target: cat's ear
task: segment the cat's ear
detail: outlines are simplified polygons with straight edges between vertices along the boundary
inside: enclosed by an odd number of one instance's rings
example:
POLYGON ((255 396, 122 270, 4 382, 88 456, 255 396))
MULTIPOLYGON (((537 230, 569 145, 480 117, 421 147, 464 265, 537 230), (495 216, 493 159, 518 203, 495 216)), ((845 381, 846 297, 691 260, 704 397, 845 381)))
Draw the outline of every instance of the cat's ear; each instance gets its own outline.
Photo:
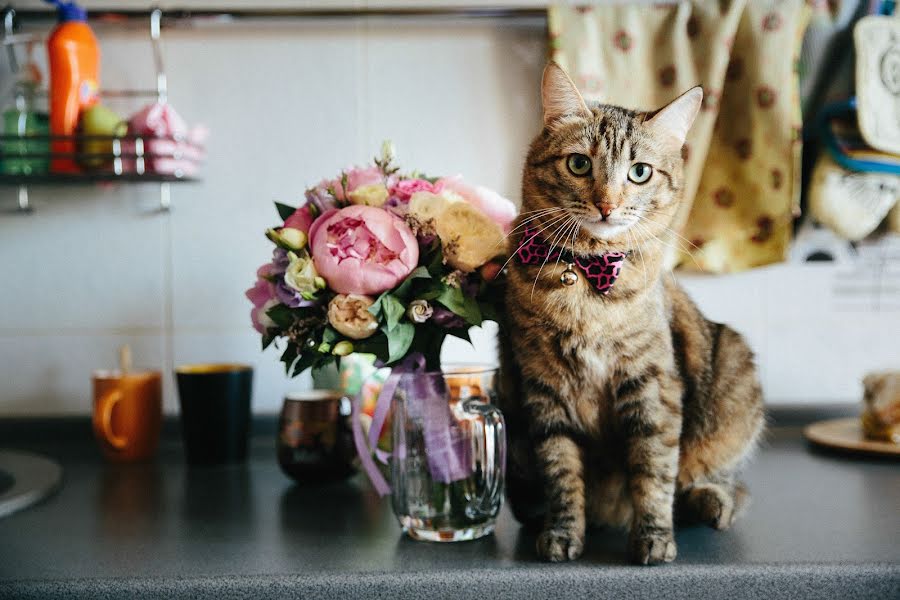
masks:
POLYGON ((697 86, 687 91, 664 107, 657 111, 645 124, 675 141, 679 149, 684 143, 687 135, 699 111, 702 102, 703 94, 702 87, 697 86))
POLYGON ((544 127, 549 126, 563 116, 576 116, 589 118, 592 114, 586 105, 575 85, 564 70, 556 63, 552 61, 546 65, 543 73, 541 90, 542 98, 544 127))

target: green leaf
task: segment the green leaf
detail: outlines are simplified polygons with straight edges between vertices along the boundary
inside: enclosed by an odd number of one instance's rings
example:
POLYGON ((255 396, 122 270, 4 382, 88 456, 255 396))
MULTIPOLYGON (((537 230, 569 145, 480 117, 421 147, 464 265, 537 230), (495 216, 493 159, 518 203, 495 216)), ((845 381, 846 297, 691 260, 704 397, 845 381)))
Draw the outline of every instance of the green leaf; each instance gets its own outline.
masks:
POLYGON ((371 314, 377 318, 382 310, 384 296, 388 296, 389 292, 383 292, 367 310, 371 314))
POLYGON ((440 295, 436 297, 436 301, 464 319, 471 325, 480 325, 483 320, 481 312, 476 299, 465 296, 460 289, 452 286, 446 285, 440 295))
POLYGON ((298 356, 298 349, 296 345, 292 343, 288 343, 287 347, 281 357, 281 361, 284 362, 286 375, 290 377, 293 366, 298 356))
POLYGON ((423 266, 419 266, 411 272, 403 282, 393 291, 393 295, 398 297, 404 300, 408 300, 408 295, 415 279, 431 279, 432 277, 427 268, 423 266))
POLYGON ((294 377, 304 372, 309 368, 314 366, 321 361, 321 355, 314 351, 307 351, 300 355, 293 368, 293 373, 289 373, 289 376, 294 377))
POLYGON ((327 327, 323 330, 322 337, 322 342, 324 342, 332 345, 338 341, 342 338, 338 332, 331 327, 327 327))
POLYGON ((363 353, 372 354, 384 362, 388 360, 388 341, 384 333, 380 331, 369 338, 361 340, 354 341, 354 348, 357 353, 363 353))
POLYGON ((388 348, 388 363, 392 363, 401 359, 405 356, 411 345, 415 334, 415 328, 413 324, 409 322, 404 322, 398 324, 393 330, 389 331, 385 327, 381 327, 387 338, 388 348))
POLYGON ((406 312, 406 308, 402 302, 392 295, 388 294, 382 299, 382 309, 385 315, 385 321, 387 329, 389 332, 395 329, 401 319, 406 312))
POLYGON ((267 331, 262 337, 262 351, 266 350, 269 345, 271 345, 277 336, 271 334, 267 331))
POLYGON ((432 277, 438 279, 443 275, 444 268, 442 247, 439 238, 436 238, 428 252, 431 254, 431 258, 426 268, 432 277))
POLYGON ((279 304, 267 310, 266 313, 276 324, 280 329, 288 329, 293 325, 295 318, 293 310, 284 304, 279 304))
POLYGON ((275 206, 282 221, 286 220, 289 216, 290 217, 297 209, 282 203, 275 202, 275 206))

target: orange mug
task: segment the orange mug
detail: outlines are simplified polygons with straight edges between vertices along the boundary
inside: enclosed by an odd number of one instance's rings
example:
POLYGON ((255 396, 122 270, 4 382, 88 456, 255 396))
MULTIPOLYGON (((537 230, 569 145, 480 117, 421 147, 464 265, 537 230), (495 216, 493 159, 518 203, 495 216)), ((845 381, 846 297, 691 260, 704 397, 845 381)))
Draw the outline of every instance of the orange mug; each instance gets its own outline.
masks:
POLYGON ((93 430, 104 454, 109 460, 125 462, 146 460, 154 456, 158 446, 162 422, 162 395, 161 373, 157 371, 140 371, 123 373, 119 371, 97 371, 92 375, 94 400, 93 421, 93 430))

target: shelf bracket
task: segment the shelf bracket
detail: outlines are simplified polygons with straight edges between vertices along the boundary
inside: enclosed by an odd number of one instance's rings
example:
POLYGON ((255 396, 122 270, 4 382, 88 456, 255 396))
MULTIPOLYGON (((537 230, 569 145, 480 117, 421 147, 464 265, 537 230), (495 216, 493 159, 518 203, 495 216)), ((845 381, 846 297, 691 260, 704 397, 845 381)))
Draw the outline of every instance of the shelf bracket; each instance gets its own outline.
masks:
POLYGON ((17 203, 17 208, 18 212, 25 214, 33 212, 33 209, 29 201, 28 186, 24 185, 18 186, 17 203))
POLYGON ((160 184, 160 195, 159 212, 171 212, 171 191, 169 182, 164 182, 160 184))
POLYGON ((161 104, 167 103, 167 77, 164 69, 160 45, 161 23, 163 13, 161 9, 155 7, 150 14, 150 35, 156 72, 157 101, 161 104))

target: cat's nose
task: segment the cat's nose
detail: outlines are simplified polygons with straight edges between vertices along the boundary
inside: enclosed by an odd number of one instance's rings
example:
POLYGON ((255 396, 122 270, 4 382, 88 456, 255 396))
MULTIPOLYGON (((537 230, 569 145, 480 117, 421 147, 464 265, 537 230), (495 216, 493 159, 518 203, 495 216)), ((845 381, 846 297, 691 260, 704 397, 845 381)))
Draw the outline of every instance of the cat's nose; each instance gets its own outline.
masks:
POLYGON ((603 202, 599 202, 597 206, 600 212, 602 219, 606 221, 612 212, 619 205, 603 202))

